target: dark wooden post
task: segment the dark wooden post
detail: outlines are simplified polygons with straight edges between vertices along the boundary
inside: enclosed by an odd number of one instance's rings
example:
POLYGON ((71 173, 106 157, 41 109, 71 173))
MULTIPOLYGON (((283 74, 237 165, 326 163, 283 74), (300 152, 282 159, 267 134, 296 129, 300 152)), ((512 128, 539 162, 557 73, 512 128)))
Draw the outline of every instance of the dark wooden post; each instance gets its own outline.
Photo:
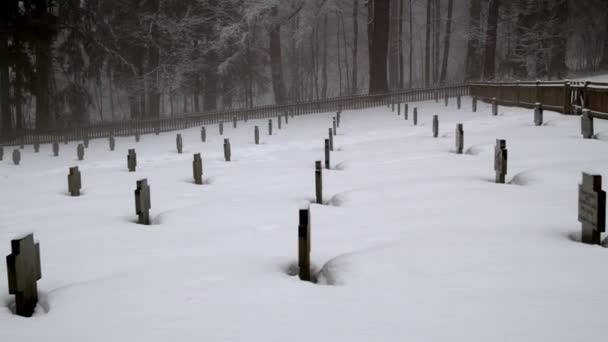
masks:
POLYGON ((84 158, 84 151, 85 149, 83 144, 78 144, 77 147, 77 156, 79 161, 82 161, 84 158))
POLYGON ((298 241, 298 258, 299 274, 299 278, 304 281, 311 281, 310 266, 310 253, 311 249, 310 236, 310 213, 309 209, 300 209, 299 212, 298 241))
POLYGON ((341 117, 341 111, 338 111, 336 114, 336 121, 338 129, 340 127, 341 117))
POLYGON ((256 126, 254 128, 254 140, 256 145, 260 144, 259 143, 259 128, 260 127, 256 126))
POLYGON ((268 124, 268 135, 271 136, 272 136, 272 119, 269 119, 268 124))
POLYGON ((68 190, 71 196, 76 197, 76 196, 80 196, 81 184, 81 175, 79 171, 79 169, 76 165, 76 167, 71 167, 69 168, 68 181, 68 190))
POLYGON ((320 161, 315 161, 315 185, 316 203, 319 204, 323 204, 322 185, 322 162, 320 161))
POLYGON ((433 137, 436 138, 438 137, 439 125, 438 115, 433 115, 432 125, 433 137))
POLYGON ((508 152, 506 146, 506 140, 498 139, 496 141, 495 151, 494 166, 496 175, 495 180, 496 183, 505 184, 505 179, 507 172, 507 162, 508 152))
POLYGON ((446 91, 445 96, 445 106, 447 107, 449 104, 448 94, 446 91))
POLYGON ((225 138, 224 141, 224 153, 226 163, 231 161, 231 147, 229 139, 225 138))
POLYGON ((477 112, 477 97, 472 97, 472 112, 477 112))
POLYGON ((330 169, 330 144, 329 139, 325 139, 324 151, 325 153, 325 167, 326 169, 330 169))
POLYGON ((4 160, 3 159, 4 151, 4 147, 2 146, 0 146, 0 161, 4 160))
POLYGON ((219 134, 222 135, 223 135, 223 130, 224 132, 223 126, 223 122, 219 122, 219 134))
POLYGON ((138 217, 138 223, 145 225, 150 225, 149 211, 151 208, 150 192, 150 188, 147 182, 147 179, 137 180, 135 193, 135 204, 136 214, 138 217))
POLYGON ((37 153, 38 153, 40 148, 40 144, 37 140, 36 138, 36 142, 35 140, 33 147, 34 145, 34 152, 37 153))
POLYGON ((33 234, 29 234, 20 239, 11 240, 11 253, 6 257, 9 294, 15 295, 16 314, 25 317, 31 317, 35 310, 38 301, 37 280, 41 279, 41 269, 39 244, 34 242, 33 234))
POLYGON ((328 133, 329 145, 330 151, 333 151, 333 135, 332 128, 330 128, 328 129, 328 133))
POLYGON ((201 185, 203 184, 202 179, 203 172, 201 154, 197 153, 193 155, 193 176, 195 183, 196 184, 201 185))
POLYGON ((138 142, 140 141, 140 134, 139 132, 135 132, 135 141, 138 142))
POLYGON ((280 131, 282 128, 282 117, 279 115, 277 118, 278 125, 277 126, 280 131))
POLYGON ((136 171, 137 161, 137 157, 135 149, 130 149, 128 150, 127 163, 129 172, 134 172, 136 171))
POLYGON ((233 128, 237 128, 237 118, 235 115, 233 118, 233 128))
POLYGON ((109 140, 109 145, 110 151, 114 151, 115 149, 115 139, 113 135, 110 135, 109 140))
POLYGON ((402 103, 398 102, 397 107, 397 115, 400 116, 401 114, 401 104, 402 103))
POLYGON ((463 124, 459 123, 456 127, 456 133, 455 137, 456 141, 455 142, 456 148, 456 152, 457 154, 461 154, 463 153, 464 143, 464 139, 463 124))
POLYGON ((21 153, 19 149, 14 149, 13 152, 12 156, 14 164, 19 166, 21 158, 21 153))
POLYGON ((543 122, 543 111, 542 104, 540 103, 535 103, 534 114, 534 124, 537 126, 542 126, 543 122))
POLYGON ((418 116, 417 107, 414 107, 413 110, 413 125, 416 126, 418 121, 418 116))
POLYGON ((182 153, 183 145, 182 138, 181 134, 177 134, 176 137, 176 143, 177 151, 180 155, 182 153))
MULTIPOLYGON (((54 156, 57 157, 59 153, 59 143, 55 141, 56 142, 53 142, 52 148, 54 156)), ((1 157, 0 159, 1 161, 1 157)))
POLYGON ((605 232, 606 200, 606 192, 602 190, 602 180, 601 175, 594 175, 583 173, 583 178, 582 183, 579 187, 578 202, 578 221, 582 223, 582 237, 581 242, 589 244, 601 244, 601 233, 605 232))
POLYGON ((583 111, 582 109, 581 124, 581 132, 583 136, 585 139, 589 139, 593 138, 594 134, 594 129, 593 118, 590 111, 591 110, 585 109, 583 111))
POLYGON ((461 96, 459 95, 457 95, 457 109, 460 110, 461 108, 461 96))
POLYGON ((408 120, 409 110, 409 104, 405 103, 407 104, 404 104, 405 108, 404 109, 404 119, 407 120, 408 120))
POLYGON ((203 126, 201 128, 201 140, 202 142, 206 142, 206 128, 207 127, 203 126))
POLYGON ((336 135, 337 135, 337 122, 336 117, 333 117, 332 123, 333 129, 333 134, 336 135))
POLYGON ((492 98, 492 114, 493 116, 497 116, 498 114, 498 105, 497 100, 496 98, 492 98))

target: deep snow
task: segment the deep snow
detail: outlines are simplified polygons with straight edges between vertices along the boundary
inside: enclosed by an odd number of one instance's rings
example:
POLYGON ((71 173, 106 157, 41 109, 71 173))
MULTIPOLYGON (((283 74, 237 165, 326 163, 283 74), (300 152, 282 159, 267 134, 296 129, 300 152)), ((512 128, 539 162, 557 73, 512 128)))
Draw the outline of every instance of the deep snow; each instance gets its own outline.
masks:
MULTIPOLYGON (((26 145, 20 166, 12 165, 9 148, 0 166, 0 254, 9 255, 11 239, 32 231, 40 243, 43 279, 39 281, 42 303, 35 317, 27 319, 12 315, 6 281, 0 281, 0 341, 327 341, 565 341, 602 340, 608 315, 608 249, 574 242, 581 226, 577 221, 577 188, 584 170, 608 175, 608 123, 595 120, 598 141, 581 139, 578 118, 545 111, 545 125, 534 127, 532 110, 501 107, 499 117, 492 117, 489 105, 480 103, 478 113, 470 113, 470 98, 463 98, 463 111, 430 102, 410 104, 410 122, 385 107, 344 112, 332 156, 333 170, 323 172, 326 206, 312 205, 312 261, 319 272, 320 284, 305 283, 287 274, 296 262, 298 208, 314 198, 314 161, 323 159, 322 146, 334 113, 295 117, 267 137, 267 120, 252 120, 235 128, 225 123, 225 137, 218 136, 217 125, 207 127, 207 143, 201 143, 199 128, 180 131, 184 139, 184 154, 176 154, 175 132, 145 136, 136 144, 133 137, 116 139, 116 152, 109 152, 107 139, 92 140, 83 162, 76 161, 76 142, 60 146, 60 157, 52 157, 51 145, 43 145, 37 155, 26 145), (151 188, 153 226, 135 225, 133 192, 136 180, 147 177, 151 188), (493 184, 493 147, 497 138, 507 139, 509 171, 506 185, 493 184), (84 196, 77 198, 67 196, 67 167, 80 165, 84 196), (192 179, 192 153, 202 152, 206 185, 194 185, 192 179), (465 155, 454 155, 454 129, 459 122, 464 124, 465 155), (126 158, 128 147, 137 149, 138 171, 127 173, 126 158), (223 138, 231 139, 233 162, 223 162, 223 138), (431 115, 440 114, 440 137, 431 138, 431 115), (411 126, 411 107, 419 106, 419 127, 411 126), (253 145, 253 126, 259 125, 263 145, 253 145)), ((0 262, 0 275, 6 277, 6 265, 0 262)))

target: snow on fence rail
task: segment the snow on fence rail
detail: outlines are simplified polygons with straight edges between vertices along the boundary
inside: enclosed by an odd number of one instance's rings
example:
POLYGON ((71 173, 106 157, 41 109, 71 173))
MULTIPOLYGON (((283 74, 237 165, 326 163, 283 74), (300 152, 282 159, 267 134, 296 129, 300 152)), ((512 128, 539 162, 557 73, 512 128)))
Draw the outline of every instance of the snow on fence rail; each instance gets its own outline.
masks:
POLYGON ((432 88, 411 89, 380 94, 359 95, 347 96, 304 102, 299 102, 277 105, 272 105, 199 113, 176 117, 156 119, 124 121, 113 123, 102 123, 93 125, 55 129, 46 132, 24 131, 11 136, 0 137, 0 143, 4 145, 33 144, 51 143, 62 140, 67 141, 77 141, 85 139, 104 138, 111 136, 131 136, 137 133, 142 134, 156 133, 230 121, 234 118, 241 120, 269 118, 288 113, 295 115, 300 115, 352 109, 360 109, 400 102, 425 101, 447 96, 451 97, 468 95, 470 87, 466 84, 459 84, 432 88))

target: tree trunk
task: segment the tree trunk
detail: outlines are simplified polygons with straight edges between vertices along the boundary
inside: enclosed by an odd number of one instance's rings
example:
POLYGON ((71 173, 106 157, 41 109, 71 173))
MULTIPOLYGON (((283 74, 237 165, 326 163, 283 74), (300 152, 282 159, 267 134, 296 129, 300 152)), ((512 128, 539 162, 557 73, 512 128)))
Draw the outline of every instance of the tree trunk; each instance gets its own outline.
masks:
POLYGON ((15 122, 16 130, 19 131, 23 130, 25 125, 23 113, 23 101, 24 77, 20 72, 15 78, 14 98, 15 104, 15 122))
POLYGON ((398 88, 403 90, 404 86, 404 64, 403 57, 404 59, 403 52, 403 30, 404 8, 404 0, 399 0, 399 31, 398 38, 399 72, 399 83, 398 88))
POLYGON ((157 47, 151 47, 149 55, 149 68, 151 72, 150 74, 152 79, 148 81, 148 107, 147 117, 152 119, 156 119, 160 118, 160 98, 161 96, 158 81, 159 81, 158 77, 159 52, 157 47))
MULTIPOLYGON (((568 16, 569 12, 568 3, 569 0, 559 0, 558 4, 552 10, 558 14, 554 20, 552 30, 553 40, 551 50, 551 57, 549 69, 550 75, 557 79, 562 79, 566 77, 567 73, 566 58, 566 54, 568 34, 568 16)), ((604 41, 608 40, 607 36, 604 41)))
POLYGON ((439 81, 439 66, 440 44, 440 7, 439 0, 435 0, 433 6, 433 60, 432 66, 433 84, 437 84, 439 81))
POLYGON ((282 63, 281 40, 281 26, 277 24, 270 32, 270 58, 272 78, 272 83, 274 94, 276 104, 283 104, 285 101, 285 88, 283 76, 282 63))
POLYGON ((50 53, 50 40, 43 37, 37 42, 35 50, 36 58, 35 94, 36 98, 36 131, 43 131, 50 128, 50 107, 49 84, 49 78, 51 58, 50 53))
POLYGON ((432 7, 431 5, 433 0, 427 0, 426 17, 425 40, 425 72, 424 76, 425 80, 425 87, 430 87, 430 72, 431 56, 430 52, 431 48, 430 44, 431 30, 431 11, 432 7))
POLYGON ((493 80, 495 77, 495 66, 496 46, 498 15, 500 4, 500 0, 490 0, 486 31, 485 49, 484 58, 484 70, 483 74, 485 80, 493 80))
POLYGON ((449 55, 451 34, 451 28, 453 5, 453 0, 449 0, 448 5, 448 16, 446 24, 446 28, 443 45, 443 57, 441 71, 441 75, 440 80, 441 84, 445 84, 447 76, 447 71, 449 55))
POLYGON ((479 80, 481 75, 480 59, 481 53, 480 35, 481 9, 481 0, 471 0, 470 3, 469 15, 467 48, 466 61, 465 77, 467 81, 475 80, 479 80))
POLYGON ((605 7, 604 13, 605 15, 604 23, 605 23, 604 39, 602 59, 599 67, 605 70, 608 70, 608 2, 606 2, 605 7))
POLYGON ((217 61, 217 56, 214 51, 207 54, 207 62, 210 66, 205 73, 204 95, 203 104, 203 110, 204 112, 217 110, 218 87, 219 77, 216 69, 217 61))
POLYGON ((194 78, 193 97, 193 107, 194 107, 193 111, 197 113, 200 113, 200 104, 199 95, 201 92, 201 82, 200 77, 197 73, 192 77, 194 78))
POLYGON ((339 85, 338 90, 339 88, 338 96, 342 96, 343 92, 342 91, 342 86, 343 82, 342 77, 342 70, 341 41, 340 33, 341 35, 340 25, 341 21, 340 19, 341 15, 339 11, 335 10, 336 18, 336 34, 337 40, 336 38, 337 48, 337 55, 338 77, 339 85))
POLYGON ((233 89, 232 81, 228 75, 224 75, 222 78, 222 108, 225 109, 231 109, 233 106, 233 89))
MULTIPOLYGON (((327 98, 328 75, 327 70, 327 50, 328 46, 327 42, 328 30, 328 17, 326 13, 324 17, 323 34, 323 45, 322 68, 322 88, 321 95, 323 99, 327 98)), ((337 36, 339 40, 339 36, 337 35, 337 36)))
POLYGON ((359 7, 358 0, 354 0, 353 5, 353 40, 352 63, 352 77, 351 94, 356 94, 358 87, 358 73, 357 75, 358 67, 358 59, 357 61, 358 55, 358 11, 359 7))
POLYGON ((409 87, 411 90, 413 83, 412 85, 413 77, 413 27, 412 0, 409 0, 409 47, 408 45, 409 51, 409 56, 408 60, 409 64, 409 87))
POLYGON ((6 35, 3 33, 0 37, 0 110, 2 130, 2 135, 8 136, 12 130, 12 115, 10 105, 10 94, 9 71, 9 67, 8 44, 6 35))
POLYGON ((380 93, 388 91, 387 66, 388 43, 389 27, 389 10, 390 0, 373 0, 368 3, 368 16, 369 14, 368 27, 369 57, 370 62, 369 73, 369 93, 380 93))
POLYGON ((531 52, 527 46, 526 38, 525 35, 528 34, 530 29, 532 16, 527 11, 527 0, 518 0, 515 6, 519 13, 516 22, 514 42, 511 65, 513 76, 518 79, 524 79, 528 78, 527 65, 527 59, 531 52))
POLYGON ((113 81, 111 69, 108 65, 106 72, 107 74, 108 84, 109 98, 110 102, 111 120, 114 121, 115 119, 114 97, 113 82, 113 81))

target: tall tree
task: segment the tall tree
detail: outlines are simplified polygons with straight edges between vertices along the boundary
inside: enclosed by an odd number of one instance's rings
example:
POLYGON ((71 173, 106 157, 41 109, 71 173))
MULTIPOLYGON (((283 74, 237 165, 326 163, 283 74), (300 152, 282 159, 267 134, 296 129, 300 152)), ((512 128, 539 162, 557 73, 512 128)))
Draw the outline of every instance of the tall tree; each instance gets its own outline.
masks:
POLYGON ((408 87, 412 89, 413 73, 413 17, 412 4, 412 0, 409 0, 409 32, 408 30, 409 38, 409 42, 408 46, 409 52, 409 56, 408 60, 409 64, 409 78, 408 87))
POLYGON ((352 62, 352 78, 351 93, 356 95, 357 91, 358 85, 357 79, 358 80, 358 29, 359 21, 358 23, 359 4, 358 0, 353 0, 353 39, 352 62))
POLYGON ((603 45, 602 58, 600 66, 603 69, 608 70, 608 2, 605 3, 605 8, 604 12, 605 16, 604 23, 605 28, 604 29, 604 34, 603 45))
POLYGON ((480 29, 481 15, 481 0, 470 0, 469 15, 469 19, 467 31, 467 41, 466 64, 465 76, 466 80, 479 80, 481 73, 480 61, 481 59, 480 29))
POLYGON ((553 37, 551 44, 551 51, 550 56, 549 71, 555 78, 560 79, 565 78, 567 74, 566 55, 568 35, 569 34, 568 25, 568 20, 569 8, 568 4, 569 0, 556 0, 552 12, 555 13, 552 24, 551 32, 553 37))
POLYGON ((448 16, 446 24, 446 29, 444 37, 443 56, 440 81, 443 85, 445 82, 447 77, 448 63, 450 47, 451 33, 452 16, 453 8, 453 0, 449 0, 448 5, 448 16))
POLYGON ((404 89, 404 72, 403 39, 403 31, 404 9, 404 0, 399 0, 399 33, 398 37, 399 55, 399 89, 404 89))
POLYGON ((493 80, 495 77, 495 66, 496 52, 497 36, 498 16, 500 4, 500 0, 490 0, 486 31, 486 37, 484 47, 485 47, 484 58, 484 71, 483 75, 485 80, 493 80))
POLYGON ((426 13, 425 39, 425 50, 424 73, 424 78, 425 86, 428 87, 430 86, 431 77, 430 73, 431 61, 431 20, 432 0, 427 0, 426 13))
POLYGON ((389 16, 390 0, 370 0, 368 3, 368 32, 369 54, 369 93, 379 93, 388 91, 387 64, 389 25, 389 16))

